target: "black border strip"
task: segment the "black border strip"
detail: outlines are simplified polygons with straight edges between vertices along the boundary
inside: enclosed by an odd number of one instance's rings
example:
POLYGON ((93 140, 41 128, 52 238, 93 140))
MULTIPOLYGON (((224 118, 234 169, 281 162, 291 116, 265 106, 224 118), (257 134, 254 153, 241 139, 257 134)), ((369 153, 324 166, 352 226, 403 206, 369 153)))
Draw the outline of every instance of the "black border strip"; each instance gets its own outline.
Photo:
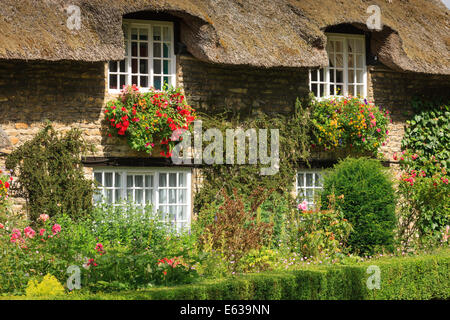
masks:
MULTIPOLYGON (((174 164, 170 158, 154 157, 148 157, 144 158, 140 157, 83 157, 82 160, 83 165, 90 167, 99 167, 110 166, 117 167, 121 166, 126 167, 181 167, 200 168, 208 165, 205 164, 174 164)), ((299 168, 329 168, 336 164, 340 160, 332 159, 311 159, 309 162, 309 167, 306 161, 302 161, 298 162, 299 168)), ((383 166, 388 167, 392 164, 396 164, 397 162, 386 160, 381 161, 383 166)))

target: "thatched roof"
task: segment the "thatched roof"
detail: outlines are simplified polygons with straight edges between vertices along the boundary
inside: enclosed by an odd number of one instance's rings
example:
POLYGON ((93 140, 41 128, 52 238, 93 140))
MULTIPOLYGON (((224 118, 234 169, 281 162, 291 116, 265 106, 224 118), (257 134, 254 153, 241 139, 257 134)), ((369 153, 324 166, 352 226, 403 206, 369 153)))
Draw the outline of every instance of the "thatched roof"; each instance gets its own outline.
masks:
POLYGON ((395 69, 427 73, 450 74, 450 37, 449 10, 438 0, 240 0, 44 0, 1 0, 0 12, 0 59, 23 59, 103 61, 121 59, 123 39, 121 21, 124 14, 141 11, 165 12, 181 19, 181 39, 194 56, 205 61, 229 64, 244 64, 266 67, 314 67, 327 65, 324 31, 326 27, 347 23, 366 31, 365 23, 369 15, 366 10, 369 5, 376 4, 381 7, 384 31, 372 33, 372 47, 381 62, 395 69), (66 26, 67 14, 65 9, 70 3, 80 6, 82 13, 82 29, 70 31, 66 26))

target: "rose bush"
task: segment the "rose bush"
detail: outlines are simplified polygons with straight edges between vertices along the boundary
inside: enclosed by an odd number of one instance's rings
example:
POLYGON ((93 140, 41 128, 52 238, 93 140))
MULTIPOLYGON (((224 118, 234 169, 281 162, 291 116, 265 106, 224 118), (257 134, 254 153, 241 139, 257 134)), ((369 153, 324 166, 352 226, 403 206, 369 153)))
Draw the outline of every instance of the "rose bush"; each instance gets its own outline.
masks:
POLYGON ((138 151, 144 151, 150 154, 155 146, 159 144, 163 147, 163 151, 159 152, 163 156, 170 157, 172 150, 177 141, 172 141, 174 131, 180 130, 189 130, 193 121, 196 119, 195 109, 188 105, 180 88, 166 88, 162 91, 152 90, 141 94, 135 85, 124 87, 119 98, 108 103, 105 111, 106 119, 110 127, 113 134, 120 136, 125 136, 131 148, 138 151))
POLYGON ((65 251, 66 247, 61 245, 60 234, 62 230, 60 225, 47 220, 46 222, 42 221, 35 225, 39 228, 28 226, 22 229, 12 226, 10 222, 8 221, 0 226, 0 292, 8 291, 11 292, 23 292, 24 288, 28 281, 34 277, 40 277, 46 274, 59 275, 59 277, 65 277, 65 272, 70 260, 70 251, 65 251))
POLYGON ((407 247, 416 246, 433 246, 441 243, 445 237, 447 228, 450 224, 450 194, 449 175, 446 168, 433 156, 427 160, 408 150, 404 150, 401 154, 394 154, 394 160, 399 160, 402 170, 398 178, 399 180, 398 192, 399 196, 399 238, 403 245, 407 247))

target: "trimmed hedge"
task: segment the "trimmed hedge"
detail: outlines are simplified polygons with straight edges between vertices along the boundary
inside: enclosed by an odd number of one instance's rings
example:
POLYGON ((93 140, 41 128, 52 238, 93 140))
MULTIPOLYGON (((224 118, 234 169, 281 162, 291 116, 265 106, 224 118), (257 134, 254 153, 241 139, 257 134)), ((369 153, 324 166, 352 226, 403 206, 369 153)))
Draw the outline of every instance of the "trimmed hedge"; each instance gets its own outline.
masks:
MULTIPOLYGON (((413 257, 387 258, 378 259, 356 265, 346 266, 315 266, 298 271, 276 272, 244 275, 229 279, 219 280, 210 280, 195 284, 156 288, 141 291, 93 294, 69 294, 55 299, 106 300, 241 300, 341 300, 381 299, 383 300, 408 299, 450 299, 450 251, 446 250, 437 255, 430 255, 413 257), (381 288, 371 290, 367 288, 366 282, 369 276, 366 272, 369 265, 377 265, 381 270, 381 288)), ((23 297, 7 297, 6 298, 20 299, 23 297)))

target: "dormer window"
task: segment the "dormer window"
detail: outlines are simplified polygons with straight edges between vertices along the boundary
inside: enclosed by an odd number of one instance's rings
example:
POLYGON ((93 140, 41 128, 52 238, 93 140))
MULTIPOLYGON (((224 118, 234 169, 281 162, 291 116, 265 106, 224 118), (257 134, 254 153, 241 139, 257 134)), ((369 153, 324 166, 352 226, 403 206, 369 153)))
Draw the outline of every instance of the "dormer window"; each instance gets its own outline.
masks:
POLYGON ((175 74, 176 67, 175 65, 174 44, 173 23, 169 22, 140 20, 124 20, 123 26, 125 50, 125 59, 121 61, 115 61, 109 62, 108 77, 108 87, 110 92, 118 92, 122 89, 124 85, 130 85, 134 84, 145 91, 152 87, 158 90, 163 88, 164 83, 174 86, 176 85, 175 74))
POLYGON ((321 69, 310 70, 310 90, 317 97, 340 96, 346 96, 350 95, 365 98, 367 94, 366 58, 365 47, 365 39, 364 35, 343 34, 327 34, 327 44, 326 48, 329 62, 329 66, 321 69))

